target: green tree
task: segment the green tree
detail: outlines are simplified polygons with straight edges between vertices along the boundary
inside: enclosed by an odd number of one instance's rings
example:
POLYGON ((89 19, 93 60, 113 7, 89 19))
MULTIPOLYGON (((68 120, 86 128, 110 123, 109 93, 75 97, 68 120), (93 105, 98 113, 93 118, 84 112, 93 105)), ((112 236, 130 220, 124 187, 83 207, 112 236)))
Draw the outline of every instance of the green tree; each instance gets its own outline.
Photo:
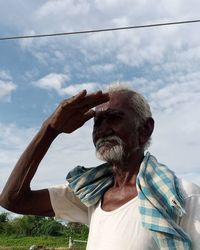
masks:
POLYGON ((87 240, 89 231, 88 226, 84 225, 80 223, 69 222, 66 227, 65 231, 66 237, 70 237, 83 240, 87 240))
POLYGON ((48 218, 48 220, 47 218, 41 227, 41 234, 45 235, 54 236, 60 236, 64 234, 65 226, 60 223, 56 221, 52 218, 48 218))
POLYGON ((11 217, 9 213, 1 213, 0 216, 0 234, 3 234, 9 236, 60 236, 64 236, 69 239, 69 237, 76 239, 86 240, 88 236, 88 227, 79 223, 75 223, 71 222, 66 225, 66 226, 59 222, 54 220, 53 218, 49 218, 37 216, 29 215, 20 216, 13 218, 11 217))
POLYGON ((12 220, 11 224, 14 232, 15 232, 16 235, 21 236, 32 236, 36 233, 35 232, 37 226, 36 224, 37 218, 36 220, 35 216, 25 215, 26 216, 18 217, 12 220))
POLYGON ((63 235, 65 227, 60 223, 54 220, 54 219, 37 216, 30 215, 26 215, 21 217, 16 218, 11 222, 13 230, 17 236, 38 236, 42 235, 47 236, 58 236, 63 235))
POLYGON ((0 214, 0 233, 5 233, 6 230, 8 226, 9 218, 9 213, 5 212, 4 212, 0 214))

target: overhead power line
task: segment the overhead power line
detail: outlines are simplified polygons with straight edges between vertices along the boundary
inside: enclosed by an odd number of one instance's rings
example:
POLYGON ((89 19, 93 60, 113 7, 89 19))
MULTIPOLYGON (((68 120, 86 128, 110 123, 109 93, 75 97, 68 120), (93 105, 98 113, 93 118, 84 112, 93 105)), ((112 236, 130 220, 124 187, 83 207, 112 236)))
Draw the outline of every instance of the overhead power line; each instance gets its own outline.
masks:
POLYGON ((200 22, 200 20, 187 20, 183 21, 169 22, 163 23, 147 24, 143 25, 127 26, 123 27, 109 28, 101 29, 87 30, 70 32, 56 33, 45 34, 27 35, 16 36, 0 37, 0 41, 5 40, 25 39, 34 38, 46 37, 61 36, 73 35, 84 34, 102 32, 115 31, 133 29, 148 28, 162 26, 176 25, 185 24, 196 23, 200 22))

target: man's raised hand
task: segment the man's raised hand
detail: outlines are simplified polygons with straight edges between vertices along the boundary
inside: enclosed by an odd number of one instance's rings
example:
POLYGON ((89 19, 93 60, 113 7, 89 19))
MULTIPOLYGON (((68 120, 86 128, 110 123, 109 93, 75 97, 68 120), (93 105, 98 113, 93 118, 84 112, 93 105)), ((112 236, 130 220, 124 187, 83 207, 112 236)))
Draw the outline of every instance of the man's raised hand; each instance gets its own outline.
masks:
POLYGON ((70 133, 81 127, 86 121, 90 119, 94 116, 94 112, 93 108, 109 100, 109 95, 106 93, 102 93, 102 91, 99 91, 95 93, 89 94, 87 96, 87 92, 85 89, 76 95, 68 99, 63 100, 52 115, 51 115, 47 121, 48 125, 52 128, 59 133, 70 133))

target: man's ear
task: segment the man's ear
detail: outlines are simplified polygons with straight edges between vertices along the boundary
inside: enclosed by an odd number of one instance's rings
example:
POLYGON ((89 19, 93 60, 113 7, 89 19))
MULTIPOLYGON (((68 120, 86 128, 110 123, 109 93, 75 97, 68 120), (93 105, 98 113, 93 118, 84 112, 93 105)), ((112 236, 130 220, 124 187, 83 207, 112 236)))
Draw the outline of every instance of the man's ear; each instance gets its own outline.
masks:
POLYGON ((140 146, 143 146, 149 139, 154 129, 154 121, 152 117, 149 117, 145 122, 139 129, 139 140, 140 146))

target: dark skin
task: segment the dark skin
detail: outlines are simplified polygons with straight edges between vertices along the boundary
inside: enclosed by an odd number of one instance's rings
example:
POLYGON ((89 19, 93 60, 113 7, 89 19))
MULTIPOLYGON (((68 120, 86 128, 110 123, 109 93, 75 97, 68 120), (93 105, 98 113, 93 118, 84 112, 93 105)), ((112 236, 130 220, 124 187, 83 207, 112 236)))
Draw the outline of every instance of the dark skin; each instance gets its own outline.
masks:
POLYGON ((114 178, 114 182, 113 186, 109 188, 103 197, 103 201, 102 206, 104 210, 110 211, 122 205, 137 195, 135 183, 140 164, 143 158, 144 153, 142 149, 132 152, 131 149, 135 146, 143 145, 149 138, 153 130, 153 119, 149 118, 137 137, 134 141, 130 140, 131 119, 127 119, 127 111, 129 108, 125 100, 128 96, 122 97, 120 102, 120 96, 111 95, 110 97, 107 93, 98 92, 88 95, 85 89, 74 97, 64 100, 57 108, 54 112, 44 123, 39 131, 33 139, 18 161, 9 178, 0 196, 0 205, 5 208, 13 212, 23 214, 31 214, 51 217, 55 215, 51 205, 48 189, 32 191, 30 185, 39 165, 49 148, 51 144, 60 133, 71 133, 82 126, 88 120, 95 117, 96 122, 93 133, 94 143, 101 136, 106 136, 106 133, 115 133, 125 142, 129 155, 122 164, 113 164, 114 178), (121 112, 125 123, 116 119, 112 126, 108 118, 109 117, 108 110, 113 108, 121 112), (96 111, 91 109, 97 106, 96 111))
POLYGON ((121 206, 130 200, 137 196, 136 182, 136 178, 139 170, 140 165, 144 157, 144 151, 143 147, 150 137, 153 131, 154 126, 154 122, 152 118, 148 118, 145 123, 143 127, 136 128, 134 123, 135 115, 129 102, 130 98, 129 93, 113 93, 110 97, 110 101, 101 105, 96 108, 95 120, 93 134, 94 145, 98 139, 113 135, 120 137, 124 143, 125 147, 125 156, 123 160, 124 161, 112 163, 113 166, 114 180, 113 186, 108 189, 104 194, 102 201, 102 206, 103 210, 107 211, 111 211, 121 206))

